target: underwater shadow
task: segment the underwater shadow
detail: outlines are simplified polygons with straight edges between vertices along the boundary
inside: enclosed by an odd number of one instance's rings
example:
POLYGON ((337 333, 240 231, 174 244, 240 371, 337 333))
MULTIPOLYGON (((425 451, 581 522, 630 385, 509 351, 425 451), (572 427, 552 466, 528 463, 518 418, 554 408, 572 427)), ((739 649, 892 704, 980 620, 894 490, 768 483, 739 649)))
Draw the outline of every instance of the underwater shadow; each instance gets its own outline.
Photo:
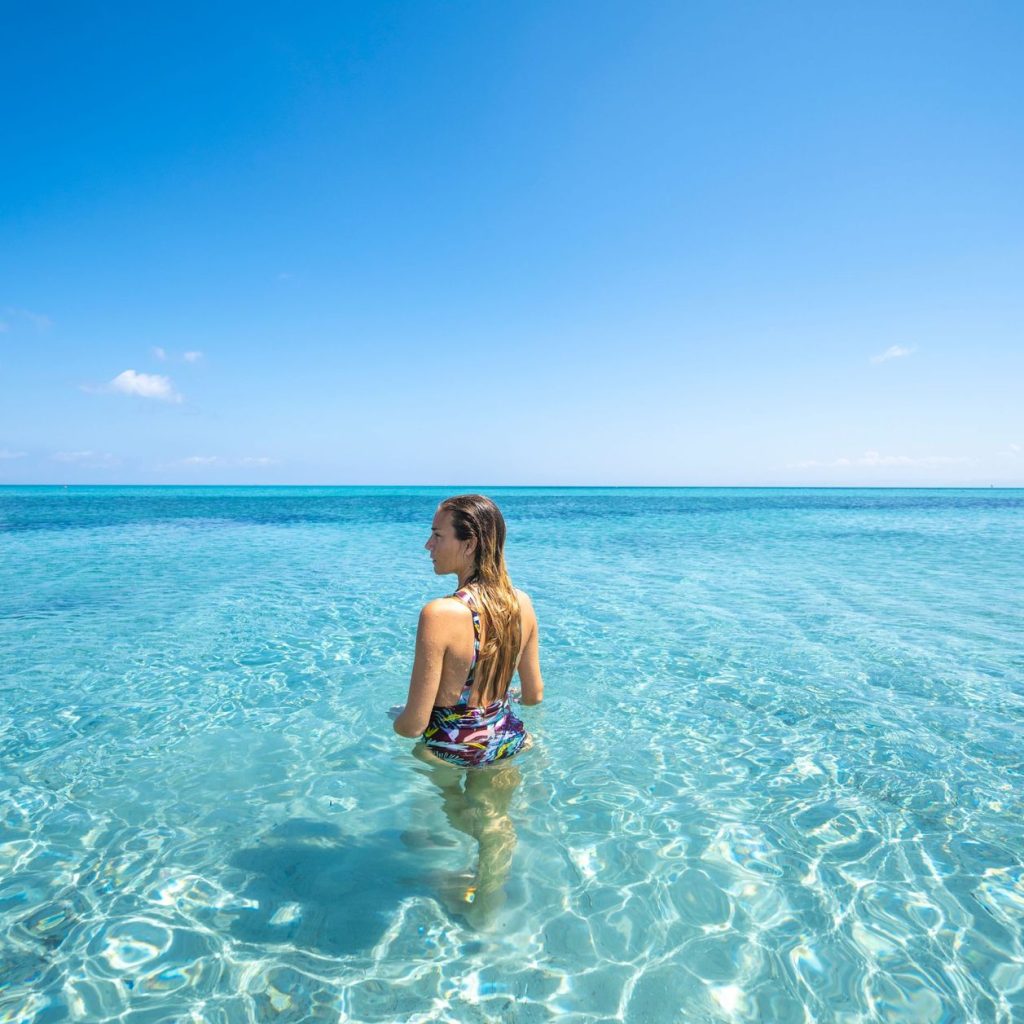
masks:
POLYGON ((381 833, 368 839, 349 836, 334 824, 294 818, 275 827, 253 847, 236 851, 228 863, 247 872, 252 876, 239 895, 255 904, 241 912, 230 928, 232 936, 242 941, 259 944, 288 943, 334 957, 371 950, 388 928, 397 905, 408 896, 426 893, 424 882, 417 878, 415 862, 399 848, 397 834, 381 833))

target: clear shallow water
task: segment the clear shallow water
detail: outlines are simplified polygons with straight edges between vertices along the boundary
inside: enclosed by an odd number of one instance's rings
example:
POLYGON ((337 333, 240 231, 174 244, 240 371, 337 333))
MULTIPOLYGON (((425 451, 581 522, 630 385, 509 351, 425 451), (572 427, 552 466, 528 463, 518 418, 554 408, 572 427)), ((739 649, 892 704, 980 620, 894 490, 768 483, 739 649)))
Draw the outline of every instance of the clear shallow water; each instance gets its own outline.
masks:
POLYGON ((516 842, 504 903, 486 923, 460 912, 451 895, 475 864, 476 844, 447 823, 440 792, 382 712, 405 695, 418 604, 444 590, 421 549, 440 491, 359 489, 22 488, 0 488, 0 1021, 749 1021, 1016 1021, 1024 1016, 1024 491, 490 490, 507 513, 513 579, 532 594, 541 620, 546 703, 522 712, 538 743, 520 762, 501 835, 516 842))

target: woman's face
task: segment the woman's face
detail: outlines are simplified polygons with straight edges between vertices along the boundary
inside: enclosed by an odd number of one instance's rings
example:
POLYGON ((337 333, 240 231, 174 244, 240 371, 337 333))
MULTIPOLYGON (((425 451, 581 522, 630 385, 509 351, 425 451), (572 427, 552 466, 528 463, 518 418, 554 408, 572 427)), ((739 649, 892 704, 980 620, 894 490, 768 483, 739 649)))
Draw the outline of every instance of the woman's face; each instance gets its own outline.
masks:
POLYGON ((435 574, 442 575, 455 573, 461 576, 472 564, 472 554, 474 546, 472 540, 462 541, 456 537, 450 512, 446 510, 438 510, 433 519, 430 537, 425 546, 431 556, 435 574))

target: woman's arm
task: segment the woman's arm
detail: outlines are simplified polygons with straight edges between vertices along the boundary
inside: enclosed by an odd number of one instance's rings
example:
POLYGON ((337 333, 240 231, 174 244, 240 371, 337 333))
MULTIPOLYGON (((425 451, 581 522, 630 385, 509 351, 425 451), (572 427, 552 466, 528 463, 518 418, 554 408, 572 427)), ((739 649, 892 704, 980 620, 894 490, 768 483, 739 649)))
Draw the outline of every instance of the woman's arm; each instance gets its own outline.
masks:
POLYGON ((436 697, 440 681, 447 641, 446 616, 443 598, 426 604, 420 614, 416 641, 415 656, 406 705, 394 722, 394 731, 403 737, 416 738, 422 735, 427 726, 436 697))
POLYGON ((521 703, 525 705, 534 705, 540 703, 543 698, 544 686, 539 661, 539 647, 537 619, 530 600, 526 594, 519 592, 523 629, 526 635, 526 640, 522 652, 518 669, 521 686, 521 703))

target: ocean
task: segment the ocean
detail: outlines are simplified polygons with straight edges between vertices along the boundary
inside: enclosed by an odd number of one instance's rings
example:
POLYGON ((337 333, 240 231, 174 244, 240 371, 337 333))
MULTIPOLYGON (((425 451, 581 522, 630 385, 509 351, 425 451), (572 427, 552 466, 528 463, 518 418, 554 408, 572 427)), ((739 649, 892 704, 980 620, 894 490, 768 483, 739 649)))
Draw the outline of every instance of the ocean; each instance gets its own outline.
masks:
POLYGON ((1024 490, 577 489, 483 488, 506 513, 510 575, 538 609, 545 702, 520 710, 536 744, 503 771, 438 778, 392 730, 386 709, 405 700, 419 606, 455 585, 434 575, 423 547, 442 488, 1 487, 0 508, 0 1022, 582 1022, 1008 1022, 1024 1016, 1024 490), (490 882, 472 897, 486 861, 490 882))

